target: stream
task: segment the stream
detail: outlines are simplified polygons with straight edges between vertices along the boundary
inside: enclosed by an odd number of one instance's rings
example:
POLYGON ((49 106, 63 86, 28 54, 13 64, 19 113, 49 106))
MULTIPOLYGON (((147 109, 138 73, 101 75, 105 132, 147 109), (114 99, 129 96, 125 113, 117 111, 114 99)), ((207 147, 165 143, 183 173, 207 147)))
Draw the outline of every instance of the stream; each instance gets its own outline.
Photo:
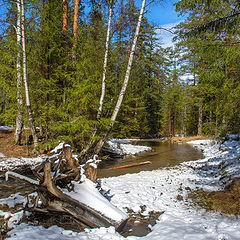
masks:
MULTIPOLYGON (((169 166, 173 166, 185 161, 191 161, 199 159, 203 157, 202 152, 194 148, 190 145, 185 143, 178 144, 178 143, 163 142, 157 141, 133 141, 132 144, 143 145, 152 147, 152 151, 142 153, 136 156, 127 156, 122 159, 107 160, 99 165, 98 172, 98 178, 110 177, 117 176, 129 173, 136 173, 142 171, 149 171, 169 166), (118 169, 114 169, 108 170, 110 168, 137 163, 144 162, 149 161, 153 164, 150 164, 128 168, 118 169)), ((14 193, 19 192, 29 191, 29 185, 10 179, 6 182, 2 175, 0 178, 0 198, 7 197, 14 193)))
POLYGON ((197 160, 203 157, 202 152, 194 148, 190 145, 186 143, 180 143, 182 144, 177 143, 154 141, 145 141, 147 142, 140 141, 136 141, 131 143, 133 144, 142 145, 151 147, 153 151, 141 153, 140 155, 134 156, 127 156, 122 159, 117 159, 106 161, 99 166, 98 171, 98 178, 109 177, 117 176, 129 173, 136 173, 142 171, 149 171, 169 166, 174 166, 181 163, 181 162, 197 160), (144 162, 149 161, 153 163, 150 164, 128 168, 116 169, 108 169, 110 168, 144 162))

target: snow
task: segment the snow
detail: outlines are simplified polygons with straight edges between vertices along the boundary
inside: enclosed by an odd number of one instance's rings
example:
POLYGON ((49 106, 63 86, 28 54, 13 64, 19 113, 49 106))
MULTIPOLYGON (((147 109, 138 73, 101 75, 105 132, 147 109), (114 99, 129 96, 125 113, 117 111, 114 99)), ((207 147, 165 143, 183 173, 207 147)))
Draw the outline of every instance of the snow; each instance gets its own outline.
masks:
POLYGON ((44 158, 40 156, 39 157, 31 158, 13 158, 1 157, 0 155, 0 171, 2 171, 8 169, 14 169, 20 166, 25 165, 34 165, 40 163, 44 160, 44 158))
POLYGON ((74 191, 72 192, 68 192, 65 188, 63 192, 68 195, 80 202, 83 203, 91 208, 96 210, 100 212, 105 216, 110 219, 114 220, 117 224, 129 217, 125 214, 125 213, 121 211, 113 205, 104 197, 100 194, 96 187, 96 184, 89 180, 90 179, 85 179, 85 181, 80 184, 76 182, 74 182, 74 191))
POLYGON ((13 129, 13 126, 9 125, 10 126, 0 126, 0 130, 4 130, 13 129))
MULTIPOLYGON (((239 176, 240 171, 239 167, 240 145, 239 136, 235 136, 220 144, 213 140, 192 141, 188 143, 202 150, 205 157, 199 160, 190 162, 185 162, 177 166, 165 168, 148 172, 144 171, 139 173, 122 175, 118 177, 114 177, 101 179, 103 189, 111 195, 111 203, 116 206, 121 210, 126 212, 127 207, 137 212, 141 210, 141 206, 145 205, 146 208, 143 214, 148 215, 150 211, 165 211, 158 219, 156 225, 151 226, 152 232, 143 237, 129 236, 125 238, 115 231, 113 227, 105 228, 87 229, 83 232, 78 233, 53 226, 47 229, 40 226, 33 226, 22 223, 9 232, 10 239, 26 240, 29 239, 59 239, 63 240, 67 239, 90 240, 135 240, 139 239, 144 240, 170 240, 174 239, 197 240, 240 240, 240 221, 239 217, 230 216, 211 211, 209 212, 192 204, 187 197, 189 189, 203 188, 205 190, 212 190, 221 189, 229 182, 226 180, 233 180, 239 176), (182 196, 182 200, 177 200, 178 195, 182 196)), ((82 186, 78 184, 74 198, 81 198, 81 191, 95 191, 93 185, 87 181, 82 186)), ((89 198, 85 201, 91 201, 89 198)))
POLYGON ((97 165, 103 160, 98 160, 97 157, 99 156, 95 155, 94 154, 93 159, 90 159, 85 163, 88 164, 94 168, 98 169, 97 168, 97 165))
POLYGON ((66 142, 60 142, 52 151, 51 149, 51 153, 58 153, 61 149, 62 151, 63 147, 70 147, 70 145, 65 143, 66 142))
POLYGON ((111 149, 111 150, 117 154, 128 155, 134 155, 138 154, 142 152, 149 151, 151 151, 151 147, 135 145, 128 143, 132 140, 120 140, 112 139, 107 142, 111 149))
POLYGON ((23 196, 18 193, 14 194, 13 194, 9 197, 4 199, 0 199, 0 205, 6 205, 11 208, 11 207, 15 207, 16 204, 22 204, 24 205, 28 202, 27 201, 26 197, 23 196))
POLYGON ((39 185, 39 181, 31 179, 32 178, 27 177, 11 171, 7 171, 5 174, 5 178, 7 182, 8 181, 8 177, 11 176, 15 177, 22 180, 30 183, 35 185, 39 185))

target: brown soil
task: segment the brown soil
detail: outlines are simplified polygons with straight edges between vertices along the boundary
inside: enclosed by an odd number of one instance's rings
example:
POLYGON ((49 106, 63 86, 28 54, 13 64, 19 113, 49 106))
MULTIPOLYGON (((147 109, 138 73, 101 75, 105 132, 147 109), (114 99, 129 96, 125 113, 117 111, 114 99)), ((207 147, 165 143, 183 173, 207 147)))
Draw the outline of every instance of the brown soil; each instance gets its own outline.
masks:
POLYGON ((33 157, 38 155, 34 154, 33 153, 33 145, 29 139, 30 139, 31 133, 30 135, 30 130, 24 130, 22 139, 21 144, 22 145, 15 145, 14 142, 14 130, 10 129, 7 130, 0 130, 0 153, 1 153, 8 157, 18 157, 16 158, 25 157, 33 157))

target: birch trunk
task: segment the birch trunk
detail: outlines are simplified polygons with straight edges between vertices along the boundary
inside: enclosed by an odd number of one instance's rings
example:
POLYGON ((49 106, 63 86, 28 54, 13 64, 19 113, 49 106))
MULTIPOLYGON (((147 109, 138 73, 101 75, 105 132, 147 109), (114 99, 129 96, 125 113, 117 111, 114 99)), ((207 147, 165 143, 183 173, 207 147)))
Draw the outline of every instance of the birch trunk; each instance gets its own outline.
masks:
POLYGON ((23 125, 23 104, 21 88, 22 88, 22 84, 21 65, 21 7, 20 0, 18 0, 16 1, 17 7, 17 25, 16 29, 17 41, 18 50, 17 57, 17 62, 16 66, 17 72, 17 107, 16 126, 14 140, 15 140, 15 144, 18 145, 20 144, 21 140, 23 125))
POLYGON ((25 31, 24 24, 25 20, 24 5, 24 0, 21 0, 21 29, 22 47, 22 54, 23 60, 22 64, 23 72, 23 79, 25 90, 25 94, 26 102, 28 117, 29 122, 35 149, 36 147, 38 142, 38 138, 37 136, 35 127, 33 121, 31 107, 29 94, 27 78, 27 74, 26 57, 25 36, 25 31))
POLYGON ((102 86, 102 90, 100 99, 98 112, 97 115, 97 119, 98 121, 101 117, 103 106, 104 99, 105 95, 105 88, 106 84, 105 82, 106 76, 106 72, 108 57, 108 53, 109 45, 110 35, 111 25, 112 15, 113 1, 111 0, 109 8, 109 16, 108 25, 106 41, 105 47, 106 45, 104 61, 103 71, 102 86))
POLYGON ((72 60, 75 61, 76 59, 76 50, 77 44, 78 28, 79 12, 79 8, 80 0, 75 0, 74 3, 74 12, 73 29, 73 41, 74 39, 73 45, 72 60))
MULTIPOLYGON (((106 77, 106 73, 108 57, 108 53, 110 37, 111 24, 112 16, 113 1, 111 0, 109 8, 109 16, 107 34, 105 48, 105 53, 103 71, 102 86, 102 90, 100 99, 99 104, 99 108, 97 114, 97 120, 99 121, 101 117, 102 113, 103 105, 105 94, 106 83, 105 81, 106 77)), ((96 126, 91 137, 91 139, 89 143, 81 152, 81 156, 82 156, 87 152, 88 152, 90 148, 91 148, 95 141, 94 140, 95 135, 96 137, 97 130, 97 126, 96 126)))
POLYGON ((198 119, 198 135, 201 136, 202 136, 202 129, 203 115, 203 98, 201 94, 200 99, 199 111, 197 112, 199 112, 198 119))
MULTIPOLYGON (((143 0, 137 25, 136 29, 132 46, 129 58, 126 72, 124 81, 116 104, 115 108, 111 117, 111 121, 110 126, 112 128, 119 112, 124 96, 125 95, 129 79, 132 65, 134 54, 137 42, 138 37, 140 30, 141 23, 144 12, 146 0, 143 0)), ((100 151, 108 136, 111 130, 109 130, 105 135, 98 143, 96 147, 96 155, 100 151)))

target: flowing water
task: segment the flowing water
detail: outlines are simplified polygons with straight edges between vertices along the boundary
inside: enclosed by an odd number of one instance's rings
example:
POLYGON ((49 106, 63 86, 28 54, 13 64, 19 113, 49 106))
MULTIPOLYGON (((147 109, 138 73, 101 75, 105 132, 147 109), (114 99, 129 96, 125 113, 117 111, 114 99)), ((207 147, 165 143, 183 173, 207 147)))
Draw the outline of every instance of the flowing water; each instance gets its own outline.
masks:
POLYGON ((99 166, 98 173, 98 178, 117 176, 129 173, 136 173, 142 171, 149 171, 169 166, 173 166, 185 161, 191 161, 199 159, 203 157, 202 152, 194 148, 190 145, 185 143, 180 143, 182 144, 168 142, 150 141, 144 142, 132 142, 135 144, 149 146, 152 148, 152 151, 143 153, 137 156, 127 157, 123 159, 117 159, 106 161, 99 166), (129 168, 115 169, 109 169, 111 168, 138 163, 144 162, 149 161, 153 164, 142 165, 129 168))

